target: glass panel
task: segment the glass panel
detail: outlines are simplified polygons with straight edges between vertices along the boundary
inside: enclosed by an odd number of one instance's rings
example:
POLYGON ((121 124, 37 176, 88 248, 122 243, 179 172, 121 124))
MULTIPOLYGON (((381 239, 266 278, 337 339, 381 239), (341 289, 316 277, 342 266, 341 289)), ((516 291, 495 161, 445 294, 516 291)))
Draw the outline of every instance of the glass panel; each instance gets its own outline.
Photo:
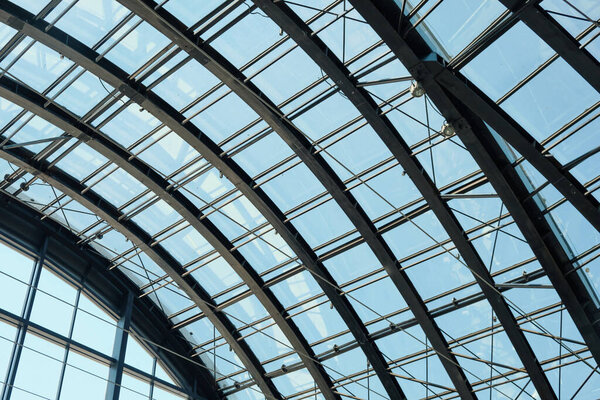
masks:
POLYGON ((69 354, 60 399, 74 400, 80 398, 84 394, 86 398, 100 400, 104 398, 107 383, 109 368, 86 357, 70 351, 69 354))
POLYGON ((0 263, 0 287, 4 288, 0 292, 0 307, 5 310, 19 316, 21 315, 26 295, 28 290, 34 263, 32 260, 0 243, 0 255, 2 259, 0 263))

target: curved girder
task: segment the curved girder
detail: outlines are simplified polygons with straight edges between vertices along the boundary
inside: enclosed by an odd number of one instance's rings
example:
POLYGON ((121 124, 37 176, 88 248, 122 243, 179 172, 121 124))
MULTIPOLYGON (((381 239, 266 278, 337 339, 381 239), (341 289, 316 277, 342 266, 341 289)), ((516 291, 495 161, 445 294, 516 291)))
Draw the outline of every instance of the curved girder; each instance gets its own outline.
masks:
MULTIPOLYGON (((405 398, 396 380, 387 372, 387 364, 374 342, 370 339, 367 331, 356 312, 345 297, 341 296, 334 279, 325 268, 309 245, 278 208, 237 164, 230 159, 218 155, 223 154, 218 147, 190 123, 180 124, 183 118, 165 103, 164 108, 170 111, 158 118, 194 147, 214 166, 222 172, 263 215, 274 228, 311 273, 318 277, 316 281, 347 325, 366 355, 372 367, 392 398, 405 398), (184 126, 176 127, 177 123, 184 126)), ((188 32, 184 25, 164 9, 157 7, 155 2, 118 0, 125 6, 137 14, 190 55, 216 76, 253 109, 277 132, 292 132, 290 124, 282 119, 281 115, 274 111, 276 107, 259 94, 258 89, 250 82, 246 82, 243 74, 199 38, 188 32)), ((313 160, 311 146, 304 137, 296 132, 296 136, 287 135, 283 138, 291 147, 300 151, 305 161, 313 160)), ((158 110, 145 99, 135 99, 151 113, 158 110)), ((319 178, 329 179, 330 174, 319 178)))
MULTIPOLYGON (((225 314, 216 310, 217 306, 206 291, 198 283, 160 244, 155 244, 151 236, 133 222, 129 220, 114 206, 80 182, 57 168, 49 166, 48 162, 35 160, 35 154, 28 150, 18 147, 9 149, 3 148, 0 152, 0 157, 16 165, 60 190, 106 221, 109 225, 129 239, 134 244, 148 255, 158 266, 162 268, 182 291, 186 293, 189 297, 208 318, 240 359, 265 396, 271 399, 277 399, 281 398, 271 381, 264 378, 265 371, 259 361, 245 341, 241 340, 240 334, 225 314)), ((23 92, 30 90, 12 82, 12 89, 7 87, 8 83, 4 76, 0 86, 0 95, 18 104, 19 99, 9 96, 10 93, 23 92)), ((90 132, 81 131, 52 117, 48 120, 74 136, 80 135, 83 141, 90 132)), ((30 103, 32 112, 40 111, 30 103)), ((99 140, 97 134, 93 141, 99 140)), ((54 108, 51 103, 47 108, 54 108)), ((40 116, 44 117, 44 113, 40 112, 40 116)), ((7 141, 7 145, 14 144, 7 141)))
MULTIPOLYGON (((92 127, 68 115, 68 113, 55 106, 45 108, 42 106, 50 101, 46 97, 22 88, 16 93, 10 92, 10 87, 16 84, 6 77, 0 77, 0 96, 5 98, 45 119, 81 140, 142 183, 159 198, 167 203, 175 210, 211 244, 215 249, 231 266, 272 316, 274 320, 286 336, 309 370, 316 368, 322 376, 326 374, 315 360, 314 353, 292 320, 287 318, 284 308, 269 289, 263 289, 264 282, 238 250, 230 250, 235 248, 210 220, 206 218, 197 207, 178 190, 170 188, 170 184, 151 168, 120 147, 116 145, 92 127)), ((331 381, 325 388, 331 390, 331 381)), ((314 381, 319 381, 320 377, 316 376, 314 381)))
POLYGON ((500 107, 475 86, 470 84, 462 77, 446 69, 441 69, 435 79, 438 83, 451 92, 488 124, 508 143, 513 147, 563 195, 596 230, 600 231, 600 203, 590 194, 586 194, 586 190, 580 182, 568 171, 549 153, 544 153, 544 147, 536 140, 519 124, 500 107))
MULTIPOLYGON (((513 12, 516 12, 516 16, 544 41, 590 84, 594 89, 600 93, 600 64, 596 58, 586 49, 565 29, 561 25, 536 3, 540 1, 512 0, 499 0, 503 5, 513 12), (526 8, 523 6, 532 2, 534 4, 526 8)), ((589 21, 591 25, 595 21, 589 21)))
MULTIPOLYGON (((316 361, 314 353, 291 318, 288 318, 283 306, 268 288, 263 288, 264 282, 243 256, 209 219, 205 218, 201 212, 187 197, 177 190, 171 188, 169 183, 151 168, 98 132, 92 127, 77 120, 55 106, 52 110, 61 115, 57 115, 42 106, 51 101, 31 91, 26 94, 22 89, 17 93, 6 93, 10 100, 39 115, 70 133, 77 132, 74 136, 78 137, 90 146, 141 182, 159 198, 171 206, 213 246, 220 256, 227 261, 269 313, 304 363, 325 397, 330 400, 339 398, 332 390, 332 383, 323 367, 316 361)), ((28 13, 13 6, 12 12, 5 4, 0 7, 0 17, 6 17, 8 13, 13 22, 17 21, 25 27, 28 13)), ((48 35, 40 22, 37 26, 29 25, 28 34, 36 28, 35 37, 43 43, 52 43, 51 35, 62 35, 58 29, 48 35)), ((103 68, 99 66, 89 71, 95 73, 103 68)), ((111 74, 110 71, 102 70, 101 75, 111 74)), ((74 47, 79 47, 80 43, 75 43, 74 47)), ((113 65, 114 71, 119 68, 113 65)), ((72 39, 68 42, 73 45, 72 39)))
MULTIPOLYGON (((270 0, 254 0, 255 4, 287 33, 337 85, 340 89, 365 118, 374 130, 391 149, 400 146, 408 150, 406 143, 396 144, 400 136, 391 123, 383 116, 378 113, 378 109, 363 88, 358 88, 343 64, 319 37, 313 33, 309 26, 301 19, 283 2, 274 3, 270 0)), ((448 348, 448 344, 436 323, 429 313, 420 295, 404 270, 399 267, 391 250, 380 235, 372 235, 377 230, 357 204, 347 214, 361 214, 352 219, 360 218, 368 221, 367 225, 362 221, 356 224, 361 233, 384 267, 389 276, 409 306, 426 335, 459 394, 464 399, 475 399, 476 397, 467 378, 455 357, 448 348), (360 228, 361 224, 366 226, 367 231, 360 228)), ((405 170, 408 151, 401 155, 391 150, 405 170)), ((423 170, 418 161, 414 160, 415 168, 423 170)), ((349 201, 355 203, 354 199, 350 197, 349 201)), ((344 191, 349 196, 350 191, 344 191)))
MULTIPOLYGON (((495 287, 494 280, 472 244, 466 236, 460 224, 429 177, 410 155, 408 148, 399 135, 395 136, 391 133, 381 137, 404 167, 408 175, 426 200, 465 261, 503 326, 539 394, 544 398, 552 399, 556 396, 533 351, 524 334, 520 329, 505 299, 495 287)), ((396 4, 390 1, 349 0, 354 7, 379 35, 414 77, 423 82, 428 94, 438 107, 442 107, 444 102, 436 92, 429 89, 432 78, 423 81, 423 64, 418 56, 414 53, 395 29, 395 25, 398 21, 400 10, 396 4)), ((370 106, 368 112, 377 113, 371 98, 364 98, 365 103, 370 106)), ((449 120, 457 127, 464 121, 449 120)))
POLYGON ((130 292, 135 294, 134 298, 131 327, 134 332, 145 339, 164 347, 167 351, 157 347, 151 349, 176 375, 182 386, 192 393, 194 387, 207 398, 217 400, 218 396, 211 389, 214 385, 214 379, 207 369, 200 367, 201 361, 191 363, 179 356, 190 354, 191 345, 180 335, 173 335, 172 324, 164 313, 156 310, 156 304, 147 296, 139 297, 143 292, 119 269, 106 270, 110 262, 89 245, 78 245, 80 237, 67 230, 64 226, 49 218, 41 219, 39 211, 25 205, 20 201, 0 191, 0 234, 9 241, 30 250, 39 249, 42 242, 47 238, 46 260, 76 281, 90 296, 98 299, 117 315, 122 305, 123 299, 130 292))
MULTIPOLYGON (((463 107, 453 101, 456 109, 440 111, 448 116, 454 112, 462 114, 469 124, 456 132, 483 170, 513 218, 568 311, 597 363, 600 364, 600 314, 582 281, 573 270, 574 266, 559 239, 538 206, 509 160, 484 123, 463 107)), ((451 99, 451 92, 446 94, 451 99)))

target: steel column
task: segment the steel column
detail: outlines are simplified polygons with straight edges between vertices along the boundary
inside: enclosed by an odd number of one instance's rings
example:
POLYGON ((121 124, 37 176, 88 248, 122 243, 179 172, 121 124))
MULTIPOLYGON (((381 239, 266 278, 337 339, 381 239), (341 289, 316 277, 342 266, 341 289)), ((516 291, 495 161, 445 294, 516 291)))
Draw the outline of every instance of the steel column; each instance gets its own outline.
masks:
POLYGON ((107 389, 105 395, 106 400, 119 400, 123 372, 127 347, 127 343, 131 321, 131 317, 134 297, 132 292, 128 292, 124 302, 123 311, 117 323, 115 337, 113 344, 113 352, 112 356, 115 361, 110 366, 107 385, 107 389))
POLYGON ((48 242, 48 238, 46 238, 41 248, 34 266, 28 288, 27 288, 25 300, 23 307, 22 317, 26 323, 18 327, 17 334, 13 347, 5 380, 2 395, 2 400, 8 400, 10 399, 20 360, 30 317, 32 312, 37 288, 45 260, 46 249, 48 242))
MULTIPOLYGON (((533 351, 519 327, 506 301, 500 292, 495 288, 493 279, 474 247, 469 241, 456 218, 447 205, 441 198, 439 192, 426 174, 419 169, 403 143, 399 140, 393 142, 390 138, 387 142, 391 150, 400 159, 409 175, 426 200, 457 248, 503 326, 539 394, 544 398, 552 399, 556 396, 533 351)), ((400 9, 393 1, 381 0, 370 1, 364 0, 349 0, 355 8, 379 35, 414 77, 423 84, 428 95, 441 111, 449 101, 438 87, 436 91, 436 83, 425 67, 419 56, 428 54, 426 46, 421 40, 419 53, 413 51, 406 38, 400 36, 395 28, 400 16, 400 9)), ((448 119, 455 127, 460 129, 465 120, 448 119)), ((409 35, 409 39, 418 36, 414 28, 409 35)))

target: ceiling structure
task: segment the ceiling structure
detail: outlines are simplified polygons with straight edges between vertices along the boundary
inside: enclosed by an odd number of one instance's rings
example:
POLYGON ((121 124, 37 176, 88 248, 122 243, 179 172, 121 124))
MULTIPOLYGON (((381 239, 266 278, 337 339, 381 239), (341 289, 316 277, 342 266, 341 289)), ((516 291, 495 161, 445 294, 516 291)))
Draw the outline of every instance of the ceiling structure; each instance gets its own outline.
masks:
MULTIPOLYGON (((110 279, 126 282, 136 301, 158 316, 150 325, 137 318, 139 334, 157 324, 174 339, 165 341, 167 363, 183 392, 190 397, 245 399, 359 399, 598 398, 600 383, 600 237, 598 108, 600 104, 600 6, 594 0, 422 0, 248 1, 35 0, 0 3, 0 149, 4 213, 28 220, 46 239, 4 227, 3 236, 17 235, 36 249, 49 237, 94 258, 110 279)), ((123 365, 107 356, 114 382, 123 372, 123 365)))

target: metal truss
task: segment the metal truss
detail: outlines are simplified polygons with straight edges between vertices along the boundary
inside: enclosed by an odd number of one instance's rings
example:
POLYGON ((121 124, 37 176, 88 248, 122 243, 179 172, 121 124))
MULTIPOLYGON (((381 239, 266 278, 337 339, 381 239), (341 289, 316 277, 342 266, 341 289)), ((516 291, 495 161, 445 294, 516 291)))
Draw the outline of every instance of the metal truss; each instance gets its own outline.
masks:
MULTIPOLYGON (((410 154, 405 143, 399 143, 394 139, 400 137, 386 117, 378 115, 377 107, 363 88, 358 88, 349 76, 349 72, 336 56, 284 2, 273 3, 269 0, 255 0, 256 4, 296 42, 334 82, 365 118, 390 149, 402 146, 402 151, 391 151, 412 179, 410 172, 416 169, 424 170, 415 159, 410 166, 410 154)), ((347 199, 338 203, 355 224, 359 232, 373 251, 414 314, 421 327, 427 336, 456 389, 463 399, 476 399, 468 380, 453 354, 448 349, 448 345, 439 328, 429 313, 421 297, 407 275, 400 267, 391 250, 383 240, 370 220, 341 182, 337 182, 329 191, 337 199, 345 192, 347 199), (339 191, 336 195, 334 190, 339 191)), ((335 173, 328 171, 332 181, 335 173)))
MULTIPOLYGON (((323 394, 329 399, 338 398, 331 389, 332 384, 327 374, 315 358, 314 354, 292 319, 286 317, 283 307, 269 289, 263 289, 264 283, 260 277, 240 253, 235 247, 200 211, 195 205, 149 167, 96 131, 91 127, 73 118, 69 120, 67 112, 62 112, 67 121, 61 123, 51 116, 40 115, 70 133, 77 131, 74 136, 79 137, 90 146, 144 184, 159 198, 171 206, 193 227, 202 235, 229 264, 263 305, 272 317, 313 376, 323 394), (80 131, 85 128, 86 134, 80 131)), ((5 19, 11 19, 13 26, 18 24, 24 27, 22 31, 49 46, 62 53, 67 45, 58 46, 56 42, 57 37, 80 51, 85 46, 71 38, 65 39, 64 33, 54 28, 46 32, 46 23, 42 22, 30 25, 26 21, 31 20, 31 16, 24 10, 7 5, 0 11, 5 19)), ((125 85, 126 73, 110 62, 106 62, 105 65, 95 64, 87 66, 89 71, 104 78, 110 77, 109 84, 119 80, 121 87, 125 85)), ((17 99, 11 98, 10 100, 35 113, 43 113, 43 108, 30 109, 31 104, 25 104, 17 99)), ((74 62, 80 61, 86 55, 79 53, 74 62)), ((42 105, 51 101, 47 99, 40 99, 42 105)))
MULTIPOLYGON (((108 83, 149 112, 189 144, 226 177, 262 214, 303 263, 297 270, 308 269, 353 334, 356 343, 344 347, 343 351, 360 346, 391 399, 407 398, 375 343, 376 339, 410 326, 420 325, 462 399, 476 399, 473 387, 481 382, 469 382, 454 353, 435 322, 436 317, 483 299, 488 300, 506 332, 539 394, 544 398, 556 397, 540 365, 502 294, 508 288, 497 285, 438 189, 388 119, 335 55, 284 2, 261 0, 253 1, 295 41, 336 84, 384 142, 422 194, 427 203, 420 211, 433 210, 467 265, 483 292, 430 311, 373 223, 316 148, 244 74, 156 2, 148 0, 117 0, 146 21, 215 75, 255 111, 292 149, 298 157, 313 173, 349 218, 395 284, 415 316, 413 320, 370 335, 353 308, 313 250, 276 205, 248 175, 210 139, 159 96, 128 76, 126 72, 74 38, 9 2, 0 5, 0 20, 60 53, 108 83)), ((480 118, 485 120, 553 184, 597 230, 600 226, 600 212, 597 202, 563 166, 543 151, 543 147, 496 105, 456 73, 428 56, 431 52, 414 29, 401 36, 395 28, 401 18, 398 7, 392 0, 349 0, 417 80, 422 82, 432 100, 456 131, 509 211, 544 269, 531 276, 548 275, 598 363, 600 359, 600 329, 592 323, 598 320, 597 312, 564 249, 513 166, 480 118)), ((65 130, 65 137, 73 136, 81 140, 137 179, 174 209, 212 245, 234 270, 262 304, 289 341, 302 362, 286 368, 290 370, 306 367, 325 398, 332 400, 341 398, 335 390, 340 381, 332 381, 320 361, 336 355, 317 356, 269 287, 223 234, 178 190, 152 168, 47 98, 4 76, 0 80, 0 95, 65 130)), ((94 212, 150 256, 191 299, 215 326, 240 359, 265 396, 272 399, 282 398, 270 379, 281 374, 278 370, 266 375, 262 365, 230 321, 205 291, 167 251, 117 209, 84 185, 23 148, 10 148, 11 142, 0 151, 1 157, 46 181, 94 212)), ((513 0, 501 0, 522 19, 598 90, 599 78, 597 62, 584 50, 573 47, 577 42, 536 5, 513 0)), ((117 377, 125 368, 116 352, 110 362, 117 377)), ((520 285, 528 281, 516 279, 514 284, 520 285)))
POLYGON ((499 0, 503 5, 510 10, 516 12, 517 17, 524 23, 543 40, 596 90, 600 93, 600 64, 592 54, 588 51, 553 18, 538 5, 524 7, 529 3, 537 3, 532 1, 520 0, 499 0))
MULTIPOLYGON (((397 6, 388 1, 376 1, 371 4, 361 0, 351 0, 357 9, 374 28, 405 65, 417 80, 421 81, 430 97, 444 115, 455 127, 461 138, 495 188, 529 243, 575 321, 579 321, 578 327, 582 333, 587 332, 586 342, 596 358, 599 349, 597 329, 591 324, 598 318, 587 314, 592 310, 589 298, 578 277, 573 273, 569 283, 565 277, 568 259, 559 242, 542 216, 538 206, 528 194, 522 181, 510 164, 482 122, 465 110, 461 112, 449 96, 455 94, 456 84, 448 85, 448 93, 434 80, 442 74, 430 66, 437 60, 431 57, 432 61, 423 60, 423 56, 429 53, 424 42, 418 40, 414 29, 410 38, 402 38, 394 28, 399 10, 397 6), (582 292, 576 295, 570 283, 576 285, 582 292), (473 132, 471 124, 477 127, 477 133, 473 132)), ((533 383, 538 387, 537 377, 532 376, 533 383)), ((520 355, 524 349, 515 346, 520 355)), ((443 70, 442 66, 438 63, 438 69, 443 70)), ((462 100, 466 97, 456 95, 462 100)))
MULTIPOLYGON (((110 313, 117 317, 122 314, 123 300, 133 294, 131 328, 136 334, 152 343, 160 343, 160 347, 143 344, 173 372, 188 396, 194 399, 216 399, 215 394, 210 388, 214 380, 206 368, 201 368, 199 363, 190 363, 178 355, 187 355, 190 351, 190 344, 180 335, 172 334, 171 324, 163 313, 157 310, 155 305, 148 297, 140 297, 141 291, 118 269, 107 271, 109 261, 100 255, 90 247, 76 244, 81 239, 51 219, 40 220, 40 214, 4 193, 0 193, 0 236, 10 244, 25 251, 38 252, 45 240, 45 264, 67 276, 78 289, 110 308, 110 313)), ((68 347, 72 350, 100 361, 108 365, 116 365, 116 360, 70 338, 63 336, 35 323, 4 310, 0 310, 0 319, 16 327, 26 327, 28 332, 68 347)), ((155 383, 169 390, 182 391, 177 386, 124 363, 122 370, 127 373, 155 383)))
MULTIPOLYGON (((164 9, 157 7, 156 3, 149 1, 138 1, 118 0, 125 6, 134 12, 184 50, 216 76, 253 109, 260 116, 289 144, 312 171, 321 171, 316 175, 327 188, 332 188, 339 184, 332 173, 323 161, 319 162, 313 155, 312 144, 285 119, 275 105, 250 82, 246 82, 244 75, 213 49, 197 37, 189 33, 184 25, 164 9)), ((302 237, 276 206, 260 188, 255 188, 251 178, 230 159, 220 158, 214 144, 209 151, 198 151, 231 181, 263 215, 280 235, 309 271, 317 277, 316 281, 339 313, 362 348, 374 370, 391 397, 395 399, 405 398, 396 380, 387 372, 387 364, 375 343, 370 340, 366 329, 348 300, 340 294, 333 278, 320 262, 314 252, 302 237)), ((347 201, 349 206, 356 207, 356 202, 350 204, 341 187, 332 192, 344 196, 336 200, 347 201)), ((365 226, 367 220, 360 222, 365 226)), ((373 231, 368 235, 376 235, 373 231)))

